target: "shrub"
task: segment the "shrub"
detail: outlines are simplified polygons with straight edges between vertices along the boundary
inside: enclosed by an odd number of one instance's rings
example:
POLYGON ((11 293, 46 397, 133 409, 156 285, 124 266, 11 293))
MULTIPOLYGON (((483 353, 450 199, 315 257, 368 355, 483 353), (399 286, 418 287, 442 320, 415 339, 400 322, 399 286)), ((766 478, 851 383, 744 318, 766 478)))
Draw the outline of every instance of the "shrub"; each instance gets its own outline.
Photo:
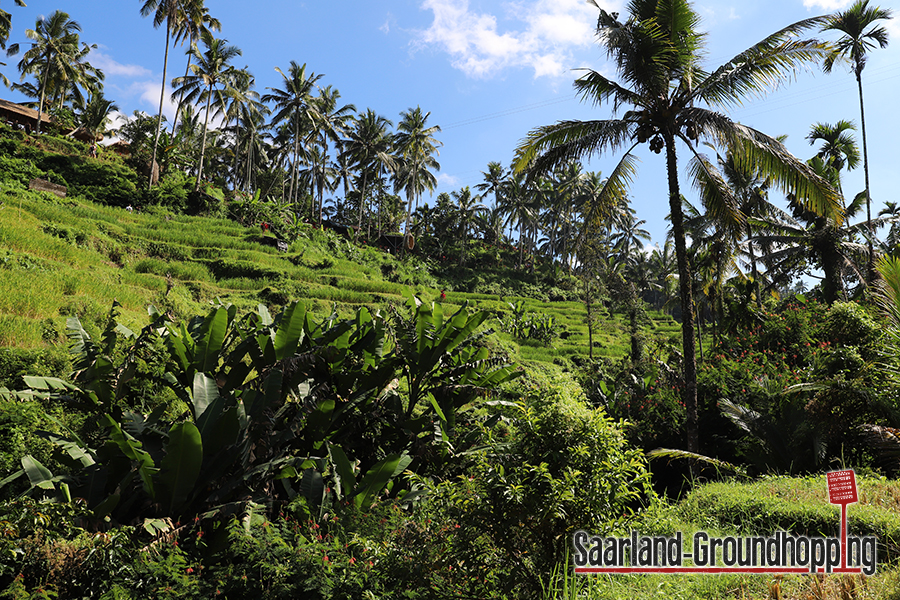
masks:
POLYGON ((602 410, 587 409, 577 384, 561 376, 552 376, 526 385, 527 401, 521 412, 510 412, 514 426, 498 430, 494 448, 477 455, 463 477, 436 484, 423 483, 431 493, 418 524, 407 527, 403 545, 395 550, 402 555, 410 588, 414 580, 423 588, 458 590, 460 596, 475 595, 488 589, 500 596, 528 597, 538 593, 541 581, 566 554, 571 533, 580 528, 601 533, 624 530, 635 514, 655 499, 643 454, 628 444, 621 427, 606 417, 602 410))

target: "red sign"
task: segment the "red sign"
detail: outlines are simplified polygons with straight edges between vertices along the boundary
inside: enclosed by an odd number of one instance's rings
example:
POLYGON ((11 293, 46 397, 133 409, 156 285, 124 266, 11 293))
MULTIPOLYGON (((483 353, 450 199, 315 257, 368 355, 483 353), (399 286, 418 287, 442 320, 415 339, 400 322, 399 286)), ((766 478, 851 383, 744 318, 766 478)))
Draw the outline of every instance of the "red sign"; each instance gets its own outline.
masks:
POLYGON ((829 497, 830 504, 839 504, 844 505, 858 502, 858 497, 854 471, 849 469, 848 470, 834 471, 826 474, 829 497))

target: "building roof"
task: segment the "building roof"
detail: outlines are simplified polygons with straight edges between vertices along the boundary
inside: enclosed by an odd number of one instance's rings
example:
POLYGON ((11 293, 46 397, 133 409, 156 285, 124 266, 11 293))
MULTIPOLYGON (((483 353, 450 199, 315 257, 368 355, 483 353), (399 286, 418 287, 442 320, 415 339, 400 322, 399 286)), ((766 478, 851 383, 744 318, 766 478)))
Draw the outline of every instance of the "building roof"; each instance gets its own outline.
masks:
MULTIPOLYGON (((6 100, 0 99, 0 116, 7 118, 14 118, 17 122, 23 119, 37 120, 38 111, 6 100)), ((41 116, 42 123, 50 123, 52 118, 45 112, 41 116)))

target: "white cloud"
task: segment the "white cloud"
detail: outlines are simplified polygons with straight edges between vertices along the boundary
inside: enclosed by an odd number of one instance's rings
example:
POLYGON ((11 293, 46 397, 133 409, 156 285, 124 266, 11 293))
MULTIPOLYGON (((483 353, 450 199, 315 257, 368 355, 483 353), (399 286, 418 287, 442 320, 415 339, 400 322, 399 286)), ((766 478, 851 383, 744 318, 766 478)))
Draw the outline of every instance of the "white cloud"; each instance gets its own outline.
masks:
POLYGON ((412 44, 417 47, 435 47, 451 55, 451 65, 473 78, 490 78, 509 68, 531 68, 535 77, 557 77, 568 73, 573 64, 573 50, 591 45, 598 11, 584 0, 522 0, 503 4, 505 20, 499 21, 496 15, 470 9, 468 0, 423 0, 422 9, 433 11, 434 19, 429 29, 417 32, 412 44))
POLYGON ((385 21, 381 27, 379 27, 379 30, 386 34, 389 34, 391 29, 392 24, 396 22, 395 18, 394 18, 393 14, 389 13, 386 18, 385 21))
POLYGON ((141 78, 150 76, 152 74, 150 70, 138 65, 124 65, 117 62, 106 54, 96 51, 92 51, 89 56, 89 60, 92 66, 101 69, 107 77, 112 76, 118 76, 132 78, 141 78))
POLYGON ((438 174, 436 179, 439 186, 448 186, 453 187, 459 184, 460 180, 459 178, 445 173, 438 174))
MULTIPOLYGON (((159 108, 161 86, 160 82, 144 81, 135 84, 140 93, 140 98, 143 104, 147 107, 146 112, 154 115, 158 114, 159 108)), ((172 90, 167 86, 163 104, 163 113, 170 123, 176 113, 177 105, 171 99, 172 90)))
POLYGON ((807 9, 812 9, 816 8, 831 12, 844 9, 852 3, 852 0, 804 0, 803 3, 807 9))

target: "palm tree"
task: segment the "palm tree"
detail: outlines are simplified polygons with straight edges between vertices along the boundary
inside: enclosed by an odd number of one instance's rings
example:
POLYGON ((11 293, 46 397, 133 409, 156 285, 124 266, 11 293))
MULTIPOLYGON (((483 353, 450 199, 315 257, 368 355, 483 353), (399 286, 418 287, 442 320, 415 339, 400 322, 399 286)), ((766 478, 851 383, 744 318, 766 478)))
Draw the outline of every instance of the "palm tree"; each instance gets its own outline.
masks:
POLYGON ((508 185, 508 174, 500 163, 496 161, 492 161, 488 163, 488 171, 481 174, 484 176, 484 182, 476 185, 476 189, 485 194, 494 193, 494 207, 501 205, 501 199, 508 185))
POLYGON ((107 128, 110 121, 110 117, 111 113, 119 110, 119 107, 111 100, 104 98, 102 92, 96 92, 91 94, 87 103, 83 104, 80 108, 80 113, 77 117, 78 126, 70 135, 72 135, 79 130, 87 131, 95 139, 104 135, 109 132, 107 128))
MULTIPOLYGON (((812 146, 818 141, 824 142, 816 155, 823 159, 828 166, 839 172, 845 167, 850 171, 859 165, 859 151, 853 136, 849 132, 855 130, 855 126, 851 121, 841 120, 835 124, 817 123, 813 126, 806 138, 812 146)), ((838 178, 838 189, 843 197, 842 185, 838 178)))
MULTIPOLYGON (((312 133, 313 141, 321 150, 320 156, 323 163, 318 168, 324 171, 329 160, 328 145, 329 140, 334 141, 337 145, 341 144, 342 136, 349 130, 349 124, 356 109, 354 105, 350 104, 337 108, 340 92, 330 86, 320 89, 320 94, 313 98, 311 115, 313 122, 313 129, 312 133)), ((324 189, 322 185, 324 178, 318 178, 318 224, 322 223, 323 193, 324 189)))
MULTIPOLYGON (((40 75, 37 86, 28 82, 11 85, 12 89, 32 98, 39 99, 44 90, 45 106, 58 111, 63 109, 66 103, 70 103, 74 108, 85 104, 86 99, 80 88, 83 87, 88 91, 88 95, 102 91, 104 75, 102 71, 92 66, 86 59, 88 55, 97 45, 82 44, 81 48, 68 56, 63 64, 50 65, 48 74, 42 85, 40 75)), ((39 56, 29 66, 29 71, 38 74, 45 73, 49 63, 39 56)), ((39 103, 35 102, 33 106, 37 108, 39 103)))
MULTIPOLYGON (((175 43, 180 44, 186 40, 191 47, 198 42, 203 32, 221 31, 221 24, 219 20, 210 16, 208 8, 204 6, 204 0, 183 0, 182 18, 178 20, 176 29, 173 33, 175 43)), ((183 106, 183 98, 178 99, 175 117, 173 121, 173 135, 181 114, 183 106)), ((190 50, 186 53, 187 61, 184 76, 189 76, 192 57, 190 50)))
MULTIPOLYGON (((159 138, 162 122, 163 107, 167 82, 167 64, 170 38, 176 32, 185 16, 183 8, 184 0, 145 0, 140 12, 143 18, 153 14, 153 24, 155 29, 165 24, 166 31, 164 59, 164 63, 157 124, 157 129, 155 134, 151 162, 151 171, 156 160, 159 138)), ((149 182, 151 188, 154 182, 152 175, 149 182)))
MULTIPOLYGON (((632 0, 628 6, 628 18, 623 22, 601 8, 597 28, 598 38, 613 60, 624 83, 618 83, 591 69, 574 83, 581 96, 597 104, 612 101, 613 107, 632 106, 621 118, 587 121, 566 121, 532 130, 516 152, 515 168, 535 176, 574 159, 623 148, 627 150, 608 179, 607 186, 618 185, 634 173, 633 148, 646 141, 656 154, 665 149, 670 213, 678 267, 683 319, 684 392, 683 399, 687 414, 686 433, 688 450, 695 453, 699 448, 694 311, 691 268, 688 259, 677 164, 676 141, 680 140, 696 156, 695 143, 700 137, 731 149, 740 164, 758 163, 762 171, 819 210, 838 203, 837 193, 805 164, 793 157, 778 140, 733 121, 716 108, 738 105, 745 95, 758 94, 792 77, 800 64, 826 56, 826 46, 818 41, 796 41, 795 34, 823 23, 821 18, 806 19, 774 33, 715 70, 701 68, 705 35, 698 30, 699 16, 686 0, 632 0)), ((718 219, 739 221, 743 218, 735 200, 723 184, 720 205, 708 208, 718 219)))
POLYGON ((862 81, 861 76, 867 61, 867 52, 875 48, 876 44, 883 49, 888 45, 888 32, 883 26, 874 24, 878 21, 892 19, 891 10, 878 8, 868 8, 868 0, 857 0, 847 11, 839 12, 828 18, 822 27, 823 31, 834 30, 843 35, 826 59, 823 65, 826 73, 830 73, 835 63, 841 60, 849 60, 857 81, 860 106, 867 221, 868 227, 868 247, 869 255, 867 271, 867 281, 871 282, 875 276, 874 261, 874 232, 871 216, 871 206, 865 114, 864 109, 862 81))
POLYGON ((293 122, 293 130, 291 138, 293 142, 293 152, 291 184, 289 193, 290 201, 294 203, 295 191, 301 157, 301 125, 312 121, 311 113, 312 93, 317 81, 323 76, 311 72, 307 75, 306 64, 300 65, 291 60, 287 75, 278 67, 274 68, 284 78, 284 89, 268 88, 273 92, 262 96, 262 102, 273 102, 276 110, 271 123, 276 126, 285 121, 293 122))
POLYGON ((177 78, 172 83, 178 87, 175 93, 180 95, 189 103, 205 101, 206 105, 200 157, 196 177, 195 190, 199 190, 203 172, 203 166, 206 150, 206 141, 212 100, 215 95, 220 108, 224 102, 219 86, 226 88, 234 76, 235 70, 229 63, 232 59, 241 54, 241 50, 235 46, 228 45, 227 40, 214 38, 210 32, 204 32, 200 38, 207 50, 201 52, 196 44, 192 45, 191 51, 196 62, 191 65, 191 75, 177 78))
POLYGON ((525 175, 517 173, 512 176, 509 183, 508 193, 501 199, 501 206, 510 223, 517 222, 519 254, 518 268, 522 267, 525 243, 525 230, 535 218, 535 204, 533 200, 536 195, 535 190, 535 181, 526 179, 525 175))
POLYGON ((461 265, 465 264, 467 252, 469 231, 473 223, 475 222, 478 215, 487 211, 487 207, 480 202, 481 197, 477 195, 472 195, 470 188, 467 185, 460 190, 452 192, 451 197, 457 202, 456 215, 459 226, 459 238, 462 245, 460 253, 459 264, 461 265))
POLYGON ((39 98, 37 124, 37 131, 40 132, 41 115, 44 109, 45 100, 52 84, 57 88, 57 94, 60 86, 88 80, 92 74, 102 80, 102 73, 92 67, 84 59, 93 46, 79 46, 79 34, 81 27, 76 21, 70 20, 67 12, 55 11, 49 18, 41 17, 36 21, 35 29, 26 30, 26 36, 33 41, 30 49, 24 53, 18 67, 23 79, 29 74, 35 74, 39 82, 39 98))
MULTIPOLYGON (((18 44, 13 44, 7 49, 6 44, 10 34, 11 28, 12 15, 4 10, 0 9, 0 49, 7 50, 7 56, 12 56, 18 52, 18 44)), ((2 74, 0 74, 0 80, 7 86, 9 86, 9 80, 2 74)), ((14 0, 17 6, 24 7, 26 6, 23 0, 14 0)), ((0 66, 5 66, 5 63, 0 63, 0 66)))
POLYGON ((419 197, 426 190, 432 191, 436 185, 436 179, 431 170, 440 170, 440 166, 435 157, 440 152, 436 149, 443 144, 434 138, 434 134, 441 131, 439 126, 426 127, 426 122, 431 113, 423 113, 420 106, 401 113, 401 120, 398 125, 398 132, 395 137, 395 146, 401 158, 401 168, 395 178, 395 190, 405 189, 408 200, 407 214, 403 236, 408 236, 414 198, 417 209, 419 197))
POLYGON ((362 228, 362 219, 368 191, 369 176, 371 171, 392 170, 397 166, 392 153, 393 147, 393 138, 389 132, 389 128, 393 126, 392 122, 369 108, 365 113, 357 116, 354 122, 354 126, 348 130, 342 154, 342 161, 356 168, 361 179, 361 184, 358 190, 359 206, 358 228, 362 228))

